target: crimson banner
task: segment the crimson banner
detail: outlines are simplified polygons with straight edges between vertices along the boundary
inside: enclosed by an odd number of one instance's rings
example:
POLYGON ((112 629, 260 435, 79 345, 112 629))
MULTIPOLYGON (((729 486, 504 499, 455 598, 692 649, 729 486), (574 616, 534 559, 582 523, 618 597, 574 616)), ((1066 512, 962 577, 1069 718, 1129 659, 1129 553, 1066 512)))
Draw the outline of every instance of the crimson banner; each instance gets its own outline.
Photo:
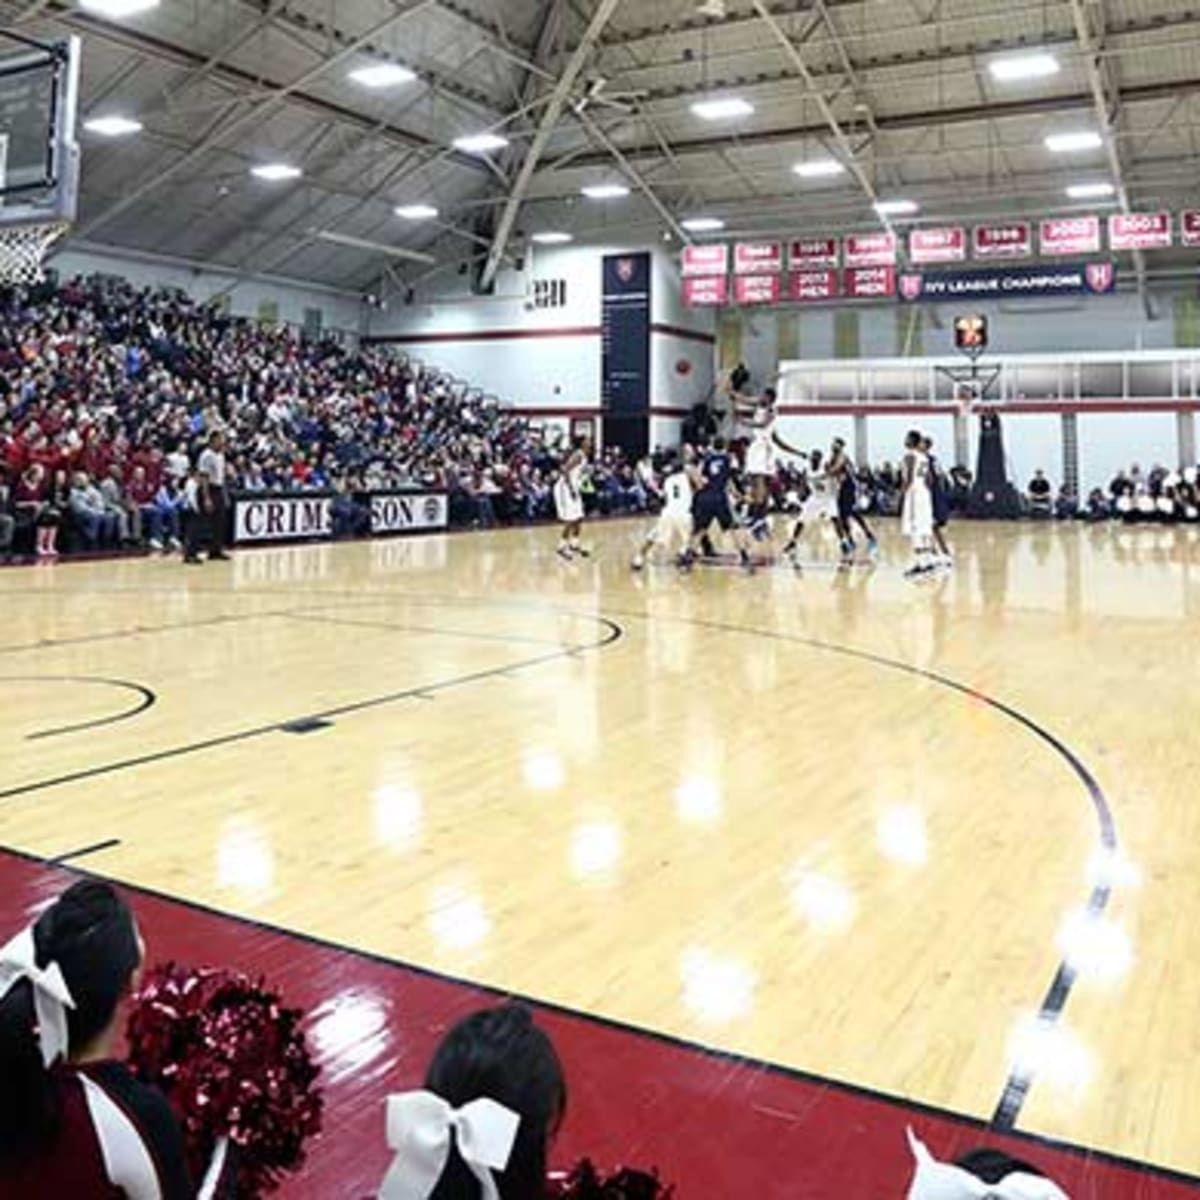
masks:
POLYGON ((897 240, 895 234, 885 233, 849 235, 843 241, 843 254, 845 265, 849 267, 890 266, 895 264, 897 256, 897 240))
POLYGON ((695 276, 713 276, 725 274, 729 268, 728 246, 724 244, 708 244, 683 247, 682 256, 682 273, 684 277, 695 276))
POLYGON ((836 238, 793 239, 789 245, 789 266, 797 270, 806 270, 819 267, 836 267, 840 264, 839 244, 836 238))
POLYGON ((783 248, 781 242, 741 242, 734 246, 734 272, 739 275, 751 275, 783 272, 783 248))
POLYGON ((849 268, 843 274, 844 295, 849 298, 889 298, 895 295, 896 271, 892 266, 849 268))
POLYGON ((692 277, 683 279, 683 301, 688 307, 722 306, 729 302, 728 278, 725 274, 714 276, 692 277))
POLYGON ((1042 254, 1049 256, 1087 254, 1099 252, 1101 247, 1101 228, 1099 216, 1093 215, 1043 219, 1039 226, 1039 241, 1042 254))
POLYGON ((1031 256, 1033 251, 1032 226, 1028 220, 1008 223, 977 226, 973 228, 973 257, 980 260, 1011 259, 1031 256))
POLYGON ((789 278, 789 298, 796 302, 810 302, 834 299, 839 295, 839 279, 837 270, 829 268, 807 271, 794 271, 789 278))
POLYGON ((1109 241, 1110 247, 1113 251, 1164 248, 1172 246, 1172 222, 1170 212, 1113 214, 1108 217, 1109 241))
POLYGON ((1181 244, 1188 247, 1200 246, 1200 210, 1186 210, 1181 213, 1181 244))
POLYGON ((735 299, 737 304, 745 305, 778 303, 781 298, 781 277, 777 274, 756 276, 744 275, 735 277, 735 299))
POLYGON ((965 261, 967 254, 967 237, 965 227, 945 227, 914 230, 909 234, 909 252, 911 261, 915 264, 923 265, 965 261))

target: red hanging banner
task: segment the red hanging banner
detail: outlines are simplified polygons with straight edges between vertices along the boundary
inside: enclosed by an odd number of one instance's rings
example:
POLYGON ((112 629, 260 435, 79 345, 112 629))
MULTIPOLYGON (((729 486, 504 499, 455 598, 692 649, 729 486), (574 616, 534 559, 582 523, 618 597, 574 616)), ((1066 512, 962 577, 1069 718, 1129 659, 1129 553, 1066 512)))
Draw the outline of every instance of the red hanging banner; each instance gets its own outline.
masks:
POLYGON ((813 302, 834 299, 839 295, 839 283, 838 272, 832 268, 806 271, 793 271, 789 279, 789 299, 795 302, 813 302))
POLYGON ((844 261, 847 267, 889 266, 895 264, 897 255, 897 240, 895 234, 885 233, 859 235, 848 235, 843 241, 844 261))
POLYGON ((1184 210, 1180 216, 1180 222, 1181 244, 1187 247, 1200 247, 1200 210, 1184 210))
POLYGON ((843 294, 848 298, 890 298, 895 295, 896 285, 896 269, 890 265, 877 267, 853 268, 843 271, 843 294))
POLYGON ((1165 211, 1154 213, 1111 214, 1108 219, 1109 243, 1113 251, 1167 248, 1172 245, 1172 219, 1170 213, 1165 211))
POLYGON ((909 233, 909 252, 911 261, 915 264, 924 265, 965 261, 967 254, 967 235, 964 227, 944 227, 914 230, 909 233))
POLYGON ((724 244, 707 244, 683 247, 682 256, 682 273, 684 277, 724 275, 729 270, 729 257, 728 246, 724 244))
POLYGON ((807 270, 820 267, 837 267, 840 262, 839 246, 836 238, 794 239, 789 244, 789 266, 794 270, 807 270))
POLYGON ((734 272, 739 275, 750 275, 783 272, 783 248, 781 242, 744 242, 734 245, 734 272))
POLYGON ((1101 250, 1101 228, 1099 216, 1093 215, 1075 217, 1042 219, 1039 228, 1039 241, 1042 255, 1052 256, 1097 253, 1101 250))
POLYGON ((745 275, 735 277, 735 300, 738 305, 770 304, 778 303, 781 297, 781 278, 778 274, 753 276, 745 275))
POLYGON ((728 277, 724 275, 702 277, 700 276, 683 279, 683 301, 686 306, 691 307, 724 306, 728 301, 729 292, 728 285, 728 277))
POLYGON ((1003 224, 996 224, 976 226, 972 232, 973 258, 980 260, 1011 259, 1029 257, 1033 251, 1032 226, 1027 220, 1003 224))

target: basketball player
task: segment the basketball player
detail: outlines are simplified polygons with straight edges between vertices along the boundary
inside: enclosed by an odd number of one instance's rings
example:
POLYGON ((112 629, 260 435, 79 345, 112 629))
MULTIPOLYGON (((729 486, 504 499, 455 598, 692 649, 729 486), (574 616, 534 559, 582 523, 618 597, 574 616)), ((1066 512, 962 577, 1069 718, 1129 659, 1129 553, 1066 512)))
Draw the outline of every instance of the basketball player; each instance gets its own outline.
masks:
POLYGON ((902 533, 910 539, 913 551, 913 564, 904 574, 910 579, 926 575, 936 568, 932 557, 933 523, 932 497, 929 482, 929 461, 922 449, 922 435, 914 430, 908 433, 905 440, 905 453, 902 464, 902 480, 903 494, 901 512, 902 533))
POLYGON ((694 494, 701 479, 695 465, 695 453, 691 446, 684 446, 681 463, 663 481, 664 506, 631 564, 632 569, 641 570, 652 548, 657 545, 665 548, 669 555, 677 546, 681 554, 690 544, 693 521, 692 511, 694 494))
POLYGON ((922 440, 921 448, 928 459, 933 518, 932 535, 935 548, 947 565, 953 563, 953 554, 944 534, 949 519, 950 509, 950 499, 946 479, 940 464, 932 452, 933 440, 926 435, 922 440))
POLYGON ((714 521, 724 533, 733 533, 743 567, 750 573, 755 572, 748 548, 749 539, 748 531, 737 525, 732 511, 731 494, 734 489, 732 458, 728 452, 723 438, 717 437, 704 459, 700 473, 700 486, 694 497, 692 508, 693 524, 690 544, 681 561, 681 567, 688 568, 696 558, 698 549, 714 521))
POLYGON ((855 465, 846 453, 845 440, 839 437, 833 440, 826 470, 834 492, 836 506, 835 527, 837 531, 844 565, 848 565, 852 562, 855 550, 855 543, 851 529, 851 522, 856 523, 867 538, 868 550, 873 556, 878 550, 877 539, 857 508, 858 492, 855 465))
POLYGON ((569 453, 560 470, 560 474, 554 485, 553 493, 557 515, 563 527, 557 553, 564 561, 570 561, 574 556, 589 557, 589 552, 581 545, 581 534, 584 512, 581 489, 588 456, 585 442, 581 442, 569 453))
POLYGON ((797 556, 798 544, 806 526, 827 518, 837 523, 836 499, 830 492, 831 482, 825 468, 822 452, 815 448, 807 457, 805 477, 809 493, 804 500, 790 539, 781 552, 792 560, 793 566, 799 567, 797 556))
POLYGON ((753 535, 761 539, 770 533, 768 518, 770 503, 770 485, 776 473, 775 448, 775 415, 776 391, 768 387, 756 403, 749 405, 735 395, 733 401, 736 414, 749 421, 752 428, 752 436, 746 452, 746 474, 748 478, 749 525, 753 535))

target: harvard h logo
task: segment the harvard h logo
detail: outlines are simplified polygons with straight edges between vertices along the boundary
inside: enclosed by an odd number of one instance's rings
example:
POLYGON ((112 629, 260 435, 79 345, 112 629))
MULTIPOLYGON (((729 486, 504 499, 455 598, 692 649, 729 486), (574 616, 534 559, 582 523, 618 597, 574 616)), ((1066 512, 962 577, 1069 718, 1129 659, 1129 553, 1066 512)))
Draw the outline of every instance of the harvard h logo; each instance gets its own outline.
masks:
POLYGON ((1115 276, 1114 265, 1110 262, 1088 263, 1085 272, 1087 285, 1092 292, 1101 293, 1111 290, 1114 284, 1115 276))
POLYGON ((901 296, 906 300, 913 301, 920 297, 923 291, 923 274, 901 274, 899 283, 901 296))
POLYGON ((616 269, 616 274, 621 282, 627 284, 633 280, 636 272, 636 263, 634 259, 630 258, 622 258, 617 260, 616 269))

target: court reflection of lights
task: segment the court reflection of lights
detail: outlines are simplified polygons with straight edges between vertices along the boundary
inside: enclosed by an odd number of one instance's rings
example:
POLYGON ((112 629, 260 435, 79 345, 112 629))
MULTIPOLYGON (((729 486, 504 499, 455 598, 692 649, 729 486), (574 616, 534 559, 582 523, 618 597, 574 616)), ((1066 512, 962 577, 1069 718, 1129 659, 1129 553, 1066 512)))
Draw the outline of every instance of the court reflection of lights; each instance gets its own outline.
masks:
POLYGON ((402 851, 412 848, 420 840, 424 817, 422 797, 415 789, 390 785, 382 785, 376 789, 373 795, 373 819, 375 835, 378 841, 391 850, 402 851))
POLYGON ((1088 879, 1092 886, 1113 888, 1117 887, 1134 888, 1140 886, 1141 876, 1140 869, 1119 850, 1114 848, 1100 847, 1095 850, 1089 859, 1087 873, 1088 879))
POLYGON ((1132 944, 1123 929, 1101 915, 1084 910, 1079 910, 1068 915, 1059 930, 1058 945, 1067 963, 1082 976, 1103 980, 1114 980, 1126 974, 1131 966, 1133 957, 1132 944))
POLYGON ((427 914, 427 922, 431 933, 442 948, 450 950, 466 950, 476 947, 486 939, 491 932, 492 924, 479 896, 468 888, 458 884, 441 885, 434 890, 427 914))
POLYGON ((361 1083, 363 1071, 387 1052, 388 1044, 387 1001, 369 990, 352 988, 338 993, 318 1005, 310 1014, 309 1025, 315 1054, 321 1066, 323 1082, 327 1085, 352 1076, 361 1083))
POLYGON ((275 876, 274 852, 268 837, 256 822, 246 817, 231 817, 222 824, 218 839, 216 862, 217 883, 219 887, 236 890, 253 899, 263 899, 273 890, 275 876))
POLYGON ((560 758, 552 752, 533 749, 525 751, 522 761, 523 777, 528 787, 541 791, 550 791, 561 787, 565 779, 565 772, 560 758))
POLYGON ((1015 1073, 1037 1077, 1039 1082, 1062 1091, 1083 1091, 1095 1074, 1092 1056, 1076 1035, 1055 1020, 1036 1014, 1029 1014, 1018 1021, 1008 1040, 1008 1057, 1011 1070, 1015 1073))
POLYGON ((878 848, 885 856, 899 863, 912 866, 924 865, 928 856, 928 840, 924 814, 916 805, 894 805, 884 810, 877 819, 876 831, 878 848))
POLYGON ((679 819, 685 823, 704 826, 716 824, 720 819, 723 811, 723 801, 719 785, 710 778, 695 776, 683 780, 676 789, 675 796, 676 809, 679 819))
POLYGON ((738 959, 717 955, 703 948, 693 947, 685 951, 681 960, 681 971, 684 1004, 695 1015, 707 1021, 719 1023, 731 1021, 748 1013, 752 1006, 757 980, 755 972, 738 959))
POLYGON ((573 875, 582 879, 611 875, 623 855, 623 840, 620 825, 610 821, 597 821, 578 826, 571 837, 570 862, 573 875))
POLYGON ((853 922, 857 904, 849 887, 839 879, 820 872, 801 869, 792 876, 791 901, 794 910, 819 932, 828 933, 842 931, 853 922))

